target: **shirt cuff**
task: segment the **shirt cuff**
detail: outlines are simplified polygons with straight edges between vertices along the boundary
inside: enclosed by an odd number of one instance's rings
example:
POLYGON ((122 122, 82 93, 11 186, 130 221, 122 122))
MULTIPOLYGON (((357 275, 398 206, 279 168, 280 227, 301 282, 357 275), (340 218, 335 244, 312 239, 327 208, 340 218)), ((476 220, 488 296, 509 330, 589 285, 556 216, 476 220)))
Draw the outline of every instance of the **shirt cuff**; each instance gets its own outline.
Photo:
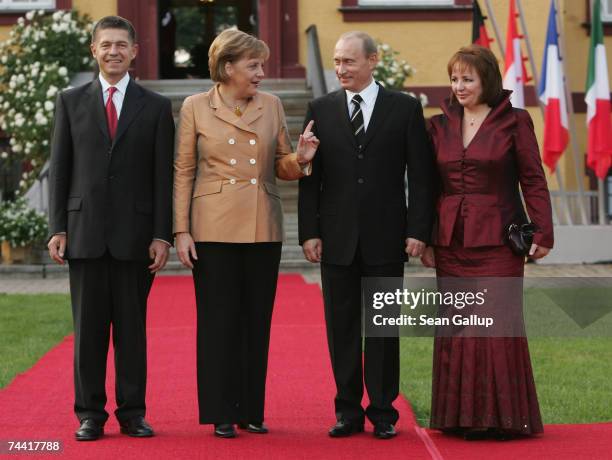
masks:
POLYGON ((156 241, 160 241, 166 244, 170 247, 173 246, 169 242, 163 239, 159 238, 155 238, 152 240, 156 241))

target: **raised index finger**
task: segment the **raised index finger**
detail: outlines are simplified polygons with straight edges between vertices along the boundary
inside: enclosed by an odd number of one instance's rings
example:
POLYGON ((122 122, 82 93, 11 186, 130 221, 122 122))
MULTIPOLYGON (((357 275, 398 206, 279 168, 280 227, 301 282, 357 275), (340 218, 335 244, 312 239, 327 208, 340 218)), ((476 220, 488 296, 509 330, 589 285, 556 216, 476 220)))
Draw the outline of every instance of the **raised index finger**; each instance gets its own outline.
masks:
POLYGON ((306 134, 310 133, 314 124, 314 120, 311 120, 306 127, 303 134, 305 135, 306 134))

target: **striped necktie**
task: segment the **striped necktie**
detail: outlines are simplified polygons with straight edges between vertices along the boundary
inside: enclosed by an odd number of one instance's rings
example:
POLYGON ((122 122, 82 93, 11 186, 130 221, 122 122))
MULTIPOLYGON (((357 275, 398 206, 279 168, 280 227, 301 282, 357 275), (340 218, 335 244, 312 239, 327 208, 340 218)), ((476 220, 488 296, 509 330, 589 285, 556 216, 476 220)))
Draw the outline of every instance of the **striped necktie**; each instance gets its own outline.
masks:
POLYGON ((351 117, 351 123, 355 137, 359 146, 362 146, 365 136, 365 130, 364 119, 360 103, 364 101, 358 93, 352 97, 353 111, 351 117))

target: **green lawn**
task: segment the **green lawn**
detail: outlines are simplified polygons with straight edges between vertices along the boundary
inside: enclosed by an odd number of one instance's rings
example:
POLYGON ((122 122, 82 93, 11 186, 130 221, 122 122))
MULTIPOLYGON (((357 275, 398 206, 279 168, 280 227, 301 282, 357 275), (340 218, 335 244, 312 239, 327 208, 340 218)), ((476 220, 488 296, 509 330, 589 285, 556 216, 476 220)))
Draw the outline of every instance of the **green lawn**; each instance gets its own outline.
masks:
POLYGON ((60 294, 30 295, 14 295, 0 294, 0 388, 5 387, 15 376, 31 367, 39 358, 64 337, 72 332, 72 323, 69 296, 60 294))

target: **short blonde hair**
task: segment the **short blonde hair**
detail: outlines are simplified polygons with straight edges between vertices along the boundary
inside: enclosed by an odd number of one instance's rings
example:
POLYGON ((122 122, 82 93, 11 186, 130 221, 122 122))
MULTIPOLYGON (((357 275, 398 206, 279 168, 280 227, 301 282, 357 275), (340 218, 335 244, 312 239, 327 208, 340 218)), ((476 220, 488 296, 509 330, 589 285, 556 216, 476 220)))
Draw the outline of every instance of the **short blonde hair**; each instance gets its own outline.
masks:
POLYGON ((216 82, 226 82, 229 78, 225 70, 225 64, 228 62, 232 63, 243 58, 262 58, 267 61, 270 53, 267 44, 263 41, 251 35, 236 29, 226 29, 217 36, 212 43, 209 49, 208 56, 208 62, 211 79, 216 82))

